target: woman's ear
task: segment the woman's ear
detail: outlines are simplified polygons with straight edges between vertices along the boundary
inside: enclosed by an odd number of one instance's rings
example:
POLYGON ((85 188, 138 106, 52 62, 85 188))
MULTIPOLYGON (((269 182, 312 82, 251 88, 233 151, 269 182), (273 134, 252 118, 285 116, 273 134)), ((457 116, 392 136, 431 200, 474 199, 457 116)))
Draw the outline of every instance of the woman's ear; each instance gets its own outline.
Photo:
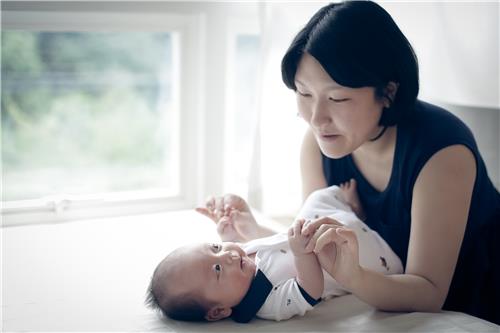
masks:
POLYGON ((226 318, 230 316, 232 312, 232 309, 227 307, 220 307, 214 306, 208 310, 204 318, 208 321, 215 321, 220 320, 226 318))
POLYGON ((394 101, 399 85, 400 84, 393 81, 389 81, 386 87, 385 86, 384 96, 386 97, 384 101, 384 106, 387 108, 391 107, 394 101))

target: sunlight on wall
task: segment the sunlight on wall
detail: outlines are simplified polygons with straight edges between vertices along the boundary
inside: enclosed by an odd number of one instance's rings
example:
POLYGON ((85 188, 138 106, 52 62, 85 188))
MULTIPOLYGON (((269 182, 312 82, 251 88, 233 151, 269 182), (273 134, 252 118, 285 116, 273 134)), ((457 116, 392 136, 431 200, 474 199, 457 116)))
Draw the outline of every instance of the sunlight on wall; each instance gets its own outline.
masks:
POLYGON ((260 163, 262 187, 261 186, 262 210, 265 214, 275 216, 294 216, 300 208, 302 202, 300 168, 300 148, 307 125, 302 119, 297 116, 295 93, 287 88, 281 80, 281 60, 294 36, 316 10, 326 3, 279 3, 267 4, 261 8, 263 48, 264 55, 263 66, 263 79, 261 91, 261 135, 260 146, 261 156, 260 163))
POLYGON ((421 87, 420 98, 439 101, 451 104, 487 107, 500 107, 499 70, 499 2, 413 2, 409 3, 395 2, 382 2, 381 4, 391 15, 412 44, 419 60, 421 87))

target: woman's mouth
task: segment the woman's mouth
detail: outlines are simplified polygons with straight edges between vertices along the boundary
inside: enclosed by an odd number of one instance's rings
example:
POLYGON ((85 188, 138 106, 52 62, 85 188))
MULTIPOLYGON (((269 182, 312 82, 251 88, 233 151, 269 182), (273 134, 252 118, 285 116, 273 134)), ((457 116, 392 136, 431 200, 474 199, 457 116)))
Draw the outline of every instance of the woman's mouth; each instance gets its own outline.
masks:
POLYGON ((320 134, 320 136, 319 136, 322 141, 331 142, 335 141, 336 139, 340 137, 340 135, 330 134, 320 134))

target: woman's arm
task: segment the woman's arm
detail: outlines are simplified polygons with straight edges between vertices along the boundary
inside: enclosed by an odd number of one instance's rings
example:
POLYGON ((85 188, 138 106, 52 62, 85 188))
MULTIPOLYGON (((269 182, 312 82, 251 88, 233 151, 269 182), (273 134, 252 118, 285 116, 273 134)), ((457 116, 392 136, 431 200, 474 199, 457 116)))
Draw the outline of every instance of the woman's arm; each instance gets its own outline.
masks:
POLYGON ((327 183, 324 175, 321 157, 321 152, 313 133, 311 129, 308 129, 304 137, 302 144, 300 158, 302 185, 302 189, 303 201, 313 192, 318 189, 327 187, 327 183))
MULTIPOLYGON (((331 265, 330 273, 362 300, 382 310, 395 311, 439 311, 445 302, 456 265, 466 225, 476 173, 476 165, 474 157, 468 149, 460 144, 445 148, 434 155, 426 164, 419 175, 414 187, 411 213, 412 221, 407 264, 405 274, 397 275, 384 275, 361 268, 357 260, 357 245, 355 236, 347 231, 331 229, 324 233, 322 244, 333 242, 337 245, 336 262, 331 265)), ((317 243, 319 245, 322 236, 318 236, 317 243)))

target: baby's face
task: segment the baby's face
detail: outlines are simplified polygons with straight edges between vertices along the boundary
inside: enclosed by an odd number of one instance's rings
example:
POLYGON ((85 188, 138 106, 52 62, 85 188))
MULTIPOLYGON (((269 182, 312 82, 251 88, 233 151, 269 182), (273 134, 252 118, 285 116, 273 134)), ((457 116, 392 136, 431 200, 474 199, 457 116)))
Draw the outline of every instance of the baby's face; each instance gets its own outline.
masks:
POLYGON ((187 247, 184 253, 179 257, 180 273, 177 283, 186 291, 193 291, 203 299, 214 303, 224 307, 233 307, 240 303, 248 290, 255 275, 256 266, 253 260, 245 253, 241 247, 234 243, 228 242, 221 243, 207 243, 199 244, 187 247))

